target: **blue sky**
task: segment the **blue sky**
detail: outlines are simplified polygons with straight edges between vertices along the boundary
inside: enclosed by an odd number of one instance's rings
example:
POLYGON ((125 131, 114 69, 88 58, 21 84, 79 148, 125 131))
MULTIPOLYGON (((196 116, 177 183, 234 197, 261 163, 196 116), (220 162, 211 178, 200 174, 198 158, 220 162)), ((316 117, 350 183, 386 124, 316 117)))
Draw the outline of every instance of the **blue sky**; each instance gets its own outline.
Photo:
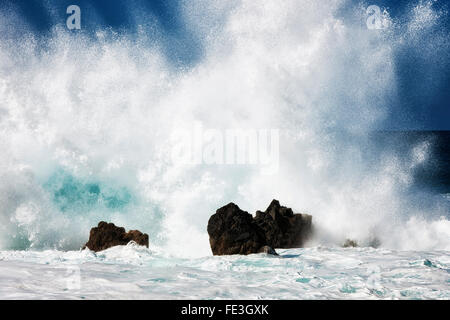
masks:
MULTIPOLYGON (((405 49, 404 57, 397 61, 398 86, 399 100, 383 126, 388 129, 450 130, 450 73, 446 66, 450 66, 448 44, 431 64, 440 74, 439 82, 430 74, 429 69, 430 61, 425 61, 421 53, 414 50, 405 49)), ((114 0, 0 0, 0 9, 13 6, 15 11, 27 22, 31 32, 39 36, 46 36, 57 21, 65 21, 67 15, 65 11, 68 6, 72 4, 79 5, 82 10, 83 18, 83 32, 108 27, 119 32, 126 32, 134 28, 130 15, 130 1, 114 0)), ((201 43, 197 36, 188 31, 180 19, 180 5, 178 0, 134 0, 133 2, 139 5, 144 15, 148 14, 149 18, 158 25, 158 34, 151 35, 163 40, 163 44, 169 57, 175 64, 186 65, 195 64, 201 57, 202 48, 201 43)), ((368 2, 387 8, 392 17, 398 17, 416 1, 400 0, 374 0, 368 2)), ((443 26, 444 32, 449 33, 448 15, 443 26)), ((439 1, 436 6, 448 7, 449 1, 439 1)), ((423 39, 423 48, 427 47, 427 39, 423 39)))

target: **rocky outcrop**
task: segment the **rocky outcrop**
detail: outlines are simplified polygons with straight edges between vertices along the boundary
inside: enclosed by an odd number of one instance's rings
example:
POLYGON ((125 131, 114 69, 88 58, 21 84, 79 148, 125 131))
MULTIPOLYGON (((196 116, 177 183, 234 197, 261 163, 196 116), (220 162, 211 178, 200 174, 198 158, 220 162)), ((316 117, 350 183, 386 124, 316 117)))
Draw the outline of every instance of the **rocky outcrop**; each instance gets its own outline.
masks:
POLYGON ((343 243, 342 247, 347 248, 351 248, 358 247, 358 245, 357 241, 350 239, 345 239, 347 240, 343 243))
POLYGON ((231 203, 217 210, 215 214, 210 217, 207 228, 209 236, 211 248, 214 255, 249 254, 263 252, 271 254, 277 254, 273 248, 293 248, 303 246, 304 242, 311 234, 312 224, 311 226, 312 217, 304 214, 294 214, 292 209, 281 206, 277 200, 273 200, 265 212, 257 211, 255 219, 248 213, 242 210, 235 204, 231 203))
POLYGON ((148 249, 149 243, 149 239, 148 235, 141 232, 137 230, 130 230, 129 232, 125 232, 125 228, 116 226, 112 223, 108 223, 101 221, 97 227, 92 228, 90 232, 90 236, 88 241, 83 248, 88 248, 96 252, 104 250, 111 247, 121 245, 125 245, 132 241, 136 242, 139 245, 146 246, 148 249))
POLYGON ((302 247, 306 239, 311 236, 312 222, 312 216, 305 214, 294 214, 291 208, 281 206, 278 200, 273 200, 265 212, 257 211, 256 213, 255 222, 264 232, 267 244, 273 248, 295 248, 302 247))
POLYGON ((266 244, 264 233, 254 222, 252 215, 242 210, 235 203, 231 203, 219 209, 218 209, 214 215, 210 217, 207 229, 210 239, 211 248, 214 255, 250 254, 259 252, 266 244))

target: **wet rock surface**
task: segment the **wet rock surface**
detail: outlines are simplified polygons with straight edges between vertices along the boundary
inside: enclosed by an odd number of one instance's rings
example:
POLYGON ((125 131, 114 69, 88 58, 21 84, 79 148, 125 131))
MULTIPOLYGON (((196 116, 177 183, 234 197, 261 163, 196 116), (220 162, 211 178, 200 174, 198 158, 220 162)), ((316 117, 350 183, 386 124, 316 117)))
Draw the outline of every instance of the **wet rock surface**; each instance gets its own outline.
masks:
POLYGON ((214 255, 221 255, 244 254, 257 253, 260 249, 266 245, 264 231, 257 226, 254 221, 252 215, 242 210, 235 203, 231 203, 219 209, 218 209, 214 215, 210 217, 208 224, 207 230, 210 237, 210 243, 212 251, 214 255))
POLYGON ((312 216, 305 214, 294 214, 291 208, 288 208, 280 205, 279 201, 273 200, 265 212, 257 211, 255 219, 256 224, 264 231, 267 244, 273 248, 295 248, 302 247, 305 241, 310 237, 312 228, 312 216))
POLYGON ((217 210, 215 214, 210 217, 207 228, 210 240, 211 249, 214 255, 249 254, 263 252, 271 254, 277 254, 273 248, 295 248, 302 247, 307 239, 312 233, 312 216, 304 214, 294 214, 292 209, 280 205, 279 201, 273 200, 265 212, 257 211, 255 217, 242 210, 236 204, 231 203, 217 210))
POLYGON ((97 227, 92 228, 90 232, 90 236, 88 241, 83 248, 88 248, 96 252, 104 250, 114 246, 123 245, 127 245, 130 241, 134 241, 139 245, 146 246, 148 249, 149 243, 149 239, 148 235, 141 232, 137 230, 131 230, 127 233, 124 228, 115 226, 113 223, 108 223, 101 220, 97 227))

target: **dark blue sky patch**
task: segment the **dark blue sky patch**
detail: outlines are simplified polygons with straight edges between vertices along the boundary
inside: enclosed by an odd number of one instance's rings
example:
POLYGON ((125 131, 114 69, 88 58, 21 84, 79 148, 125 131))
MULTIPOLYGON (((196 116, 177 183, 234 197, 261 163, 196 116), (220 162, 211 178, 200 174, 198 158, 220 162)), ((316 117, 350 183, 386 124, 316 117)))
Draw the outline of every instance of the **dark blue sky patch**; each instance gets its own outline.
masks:
MULTIPOLYGON (((132 11, 139 11, 140 16, 147 17, 148 24, 146 32, 148 36, 147 40, 150 44, 157 41, 169 60, 176 66, 190 66, 200 59, 202 55, 202 44, 195 34, 185 28, 184 22, 180 18, 180 10, 178 1, 148 0, 131 0, 127 1, 117 0, 50 0, 46 1, 34 0, 0 0, 0 9, 11 8, 25 21, 33 35, 44 39, 50 35, 53 28, 58 25, 64 26, 69 15, 65 12, 70 5, 78 5, 81 10, 81 32, 86 35, 95 36, 96 31, 105 29, 121 34, 125 33, 131 38, 136 35, 138 30, 132 11)), ((80 30, 73 30, 75 34, 80 30)))

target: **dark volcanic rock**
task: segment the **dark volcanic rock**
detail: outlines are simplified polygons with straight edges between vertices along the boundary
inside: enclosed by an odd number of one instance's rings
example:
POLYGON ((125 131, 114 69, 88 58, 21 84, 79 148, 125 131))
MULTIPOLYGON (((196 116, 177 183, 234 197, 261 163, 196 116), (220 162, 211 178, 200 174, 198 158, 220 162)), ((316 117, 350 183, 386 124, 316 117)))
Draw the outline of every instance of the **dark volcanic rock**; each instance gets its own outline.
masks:
POLYGON ((295 248, 302 247, 305 241, 311 234, 311 228, 312 218, 310 215, 302 214, 294 214, 292 209, 280 205, 279 201, 273 200, 265 212, 257 211, 256 214, 255 221, 258 225, 265 233, 265 237, 268 245, 273 248, 295 248))
POLYGON ((208 224, 207 230, 210 237, 210 243, 212 251, 214 255, 221 255, 244 254, 257 253, 266 244, 263 231, 254 223, 252 215, 242 210, 234 203, 231 203, 217 210, 215 214, 210 217, 208 224))
POLYGON ((281 206, 277 200, 273 200, 265 212, 257 211, 255 219, 248 213, 242 210, 235 204, 231 203, 217 210, 215 214, 209 219, 207 231, 209 235, 211 248, 214 255, 249 254, 263 252, 271 254, 277 254, 272 248, 293 248, 303 246, 304 242, 311 234, 311 216, 303 214, 293 214, 292 209, 281 206))
POLYGON ((354 240, 348 239, 347 238, 343 245, 344 248, 354 247, 358 247, 358 243, 354 240))
POLYGON ((269 246, 266 246, 262 247, 259 251, 260 253, 264 253, 272 255, 276 255, 276 256, 278 255, 274 249, 269 246))
POLYGON ((124 228, 115 226, 113 223, 108 223, 101 221, 98 226, 91 229, 90 234, 89 241, 84 245, 83 249, 87 247, 91 250, 98 252, 114 246, 121 245, 125 245, 134 240, 137 244, 148 247, 149 245, 148 235, 144 234, 137 230, 130 230, 127 234, 124 228))

